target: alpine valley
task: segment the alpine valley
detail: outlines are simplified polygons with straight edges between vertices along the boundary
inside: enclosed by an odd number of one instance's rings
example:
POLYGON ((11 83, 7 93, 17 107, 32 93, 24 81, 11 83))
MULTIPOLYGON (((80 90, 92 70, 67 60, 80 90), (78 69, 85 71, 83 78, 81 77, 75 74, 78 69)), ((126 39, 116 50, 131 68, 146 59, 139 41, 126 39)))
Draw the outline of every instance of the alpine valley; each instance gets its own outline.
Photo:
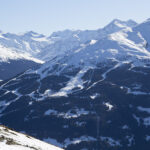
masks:
POLYGON ((20 34, 0 33, 0 71, 1 69, 0 77, 3 81, 0 82, 0 123, 14 129, 25 133, 44 141, 68 150, 149 150, 150 144, 150 18, 142 23, 138 24, 132 20, 124 21, 116 19, 102 29, 94 30, 68 30, 56 32, 48 37, 31 31, 26 33, 20 34), (18 69, 13 69, 12 66, 18 69))

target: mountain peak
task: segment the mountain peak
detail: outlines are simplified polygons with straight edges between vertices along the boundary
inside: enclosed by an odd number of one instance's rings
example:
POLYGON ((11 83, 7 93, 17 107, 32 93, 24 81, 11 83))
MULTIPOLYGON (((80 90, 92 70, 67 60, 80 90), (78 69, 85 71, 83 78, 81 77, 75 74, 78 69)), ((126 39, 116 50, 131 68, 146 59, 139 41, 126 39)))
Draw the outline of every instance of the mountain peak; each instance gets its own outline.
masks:
POLYGON ((69 37, 73 36, 74 33, 78 33, 80 31, 78 30, 72 30, 66 29, 66 30, 54 32, 50 35, 50 39, 51 37, 56 38, 61 38, 59 37, 64 38, 71 38, 69 37))
POLYGON ((130 19, 126 21, 123 21, 118 19, 114 19, 109 25, 111 25, 112 24, 122 28, 126 26, 129 27, 133 27, 137 25, 137 24, 134 20, 130 19))
POLYGON ((33 31, 28 31, 22 35, 25 36, 36 37, 40 38, 45 36, 42 34, 37 33, 33 31))
POLYGON ((39 34, 33 31, 28 31, 24 34, 34 34, 36 35, 39 34))
POLYGON ((112 22, 113 23, 118 22, 122 22, 122 20, 115 18, 117 19, 113 19, 112 22))
POLYGON ((139 25, 144 24, 149 24, 150 22, 150 18, 147 19, 143 22, 139 25))
POLYGON ((137 25, 137 22, 133 21, 135 20, 130 19, 126 21, 127 25, 131 27, 133 27, 137 25))

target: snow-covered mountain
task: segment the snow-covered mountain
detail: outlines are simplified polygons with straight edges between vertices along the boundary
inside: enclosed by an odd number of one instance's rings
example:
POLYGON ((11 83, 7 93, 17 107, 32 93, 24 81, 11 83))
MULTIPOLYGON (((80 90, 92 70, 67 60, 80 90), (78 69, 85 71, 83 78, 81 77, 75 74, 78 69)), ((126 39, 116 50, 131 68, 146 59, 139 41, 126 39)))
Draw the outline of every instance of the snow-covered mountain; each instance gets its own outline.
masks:
POLYGON ((149 52, 150 19, 143 23, 137 24, 131 21, 124 22, 115 20, 107 26, 111 29, 106 33, 105 35, 97 31, 83 31, 85 36, 81 36, 80 31, 72 31, 68 30, 52 34, 50 38, 54 42, 45 47, 45 51, 48 57, 41 53, 41 58, 49 60, 40 67, 35 69, 31 69, 6 82, 0 83, 0 122, 19 131, 24 131, 29 134, 47 142, 54 144, 67 150, 91 150, 95 149, 108 150, 141 150, 144 146, 144 150, 149 150, 150 144, 150 116, 150 102, 149 98, 150 94, 150 50, 149 52))
POLYGON ((19 133, 15 131, 11 130, 6 127, 2 126, 0 126, 0 149, 3 150, 64 150, 62 149, 57 147, 46 143, 29 136, 24 134, 19 133))
POLYGON ((37 65, 38 64, 42 64, 43 62, 43 61, 35 57, 35 54, 38 53, 40 45, 41 47, 46 45, 44 40, 47 40, 42 36, 44 35, 39 35, 33 32, 29 32, 22 35, 18 35, 9 33, 5 33, 1 32, 0 35, 0 70, 1 74, 0 75, 0 79, 7 79, 12 77, 28 69, 37 65))
POLYGON ((0 69, 1 73, 0 75, 0 79, 7 79, 12 77, 38 64, 44 63, 44 62, 54 58, 59 55, 62 55, 69 51, 74 50, 81 46, 84 47, 86 43, 92 40, 94 41, 95 40, 100 39, 111 33, 118 31, 124 28, 135 26, 136 24, 135 22, 130 20, 125 22, 123 21, 118 20, 114 20, 108 25, 102 29, 94 30, 89 30, 85 31, 77 30, 78 31, 67 30, 53 33, 50 37, 47 37, 41 34, 36 33, 32 31, 20 34, 5 33, 1 32, 0 33, 0 69))
POLYGON ((54 32, 49 38, 51 42, 52 43, 45 47, 44 48, 38 55, 38 58, 40 58, 47 61, 59 55, 63 55, 63 54, 67 53, 72 50, 76 50, 79 47, 85 47, 86 43, 89 43, 92 39, 92 41, 99 40, 105 37, 110 34, 121 30, 126 28, 136 26, 137 24, 137 23, 131 20, 126 21, 122 21, 117 19, 115 19, 105 27, 101 29, 95 30, 84 30, 86 31, 79 30, 75 31, 71 30, 67 30, 63 31, 54 32))
POLYGON ((128 27, 132 27, 136 25, 136 23, 135 22, 131 20, 127 21, 121 21, 117 19, 114 19, 110 24, 105 27, 101 29, 95 30, 88 30, 84 31, 78 30, 74 31, 70 30, 61 31, 52 33, 53 34, 49 37, 44 36, 46 35, 39 34, 32 31, 20 34, 6 33, 0 32, 0 46, 1 50, 0 57, 0 61, 6 61, 9 59, 29 59, 34 61, 37 62, 45 61, 44 57, 48 56, 46 57, 52 58, 52 56, 47 54, 44 55, 43 53, 47 53, 47 52, 51 53, 51 51, 55 50, 55 53, 58 53, 64 49, 67 51, 87 42, 93 39, 95 40, 100 39, 107 35, 128 27), (71 45, 71 46, 66 47, 64 46, 71 45), (39 56, 42 54, 43 58, 39 56), (47 51, 44 49, 48 49, 47 51))
POLYGON ((150 52, 150 45, 149 47, 150 41, 150 35, 149 37, 150 29, 150 19, 147 19, 146 21, 139 25, 134 28, 134 31, 139 32, 140 32, 140 33, 142 36, 146 41, 146 47, 150 52))
POLYGON ((39 53, 41 49, 41 48, 45 47, 45 46, 50 43, 49 42, 48 40, 44 35, 36 33, 32 31, 30 31, 25 33, 19 34, 5 33, 1 32, 0 35, 0 45, 3 45, 1 46, 6 47, 12 49, 12 50, 17 52, 20 53, 27 54, 33 57, 35 57, 37 53, 39 53))

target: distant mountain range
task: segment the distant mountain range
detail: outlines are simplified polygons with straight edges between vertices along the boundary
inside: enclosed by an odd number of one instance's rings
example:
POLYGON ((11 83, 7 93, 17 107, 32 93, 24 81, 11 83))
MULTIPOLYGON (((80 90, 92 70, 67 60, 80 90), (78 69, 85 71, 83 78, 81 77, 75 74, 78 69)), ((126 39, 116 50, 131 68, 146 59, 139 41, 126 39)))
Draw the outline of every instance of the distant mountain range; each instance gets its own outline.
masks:
POLYGON ((19 131, 23 131, 28 134, 45 141, 68 150, 142 150, 140 149, 149 150, 150 144, 150 64, 150 18, 142 23, 138 24, 131 20, 127 21, 121 21, 116 19, 102 29, 81 31, 73 31, 69 30, 53 33, 49 38, 32 32, 26 33, 33 40, 33 35, 38 35, 38 45, 34 44, 35 39, 21 52, 25 53, 33 59, 44 63, 39 66, 30 69, 16 76, 9 80, 0 82, 0 122, 19 131), (32 49, 32 44, 37 48, 32 49), (31 50, 28 49, 30 46, 31 50))
POLYGON ((102 29, 94 30, 93 31, 89 30, 83 31, 79 30, 77 31, 67 30, 53 33, 51 36, 47 37, 41 34, 36 33, 32 31, 21 34, 3 33, 1 30, 0 35, 0 72, 1 70, 0 79, 3 79, 2 80, 10 78, 38 64, 41 64, 59 55, 65 54, 67 52, 77 48, 84 45, 84 43, 88 42, 93 39, 100 39, 111 33, 118 31, 129 26, 131 27, 136 25, 135 21, 130 20, 126 22, 118 20, 114 20, 108 25, 102 29))

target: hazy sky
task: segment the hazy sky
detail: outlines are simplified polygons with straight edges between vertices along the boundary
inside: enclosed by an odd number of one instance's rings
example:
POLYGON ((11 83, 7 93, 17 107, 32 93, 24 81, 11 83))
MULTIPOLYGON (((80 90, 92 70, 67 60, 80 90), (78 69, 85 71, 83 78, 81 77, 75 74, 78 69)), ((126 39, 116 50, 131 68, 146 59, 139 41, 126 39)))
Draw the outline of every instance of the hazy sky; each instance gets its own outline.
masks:
POLYGON ((108 23, 115 18, 125 20, 132 19, 138 22, 141 22, 150 17, 150 0, 0 0, 0 30, 7 32, 13 32, 18 33, 32 30, 37 32, 42 33, 49 35, 51 32, 59 30, 68 29, 96 29, 102 27, 108 23))

